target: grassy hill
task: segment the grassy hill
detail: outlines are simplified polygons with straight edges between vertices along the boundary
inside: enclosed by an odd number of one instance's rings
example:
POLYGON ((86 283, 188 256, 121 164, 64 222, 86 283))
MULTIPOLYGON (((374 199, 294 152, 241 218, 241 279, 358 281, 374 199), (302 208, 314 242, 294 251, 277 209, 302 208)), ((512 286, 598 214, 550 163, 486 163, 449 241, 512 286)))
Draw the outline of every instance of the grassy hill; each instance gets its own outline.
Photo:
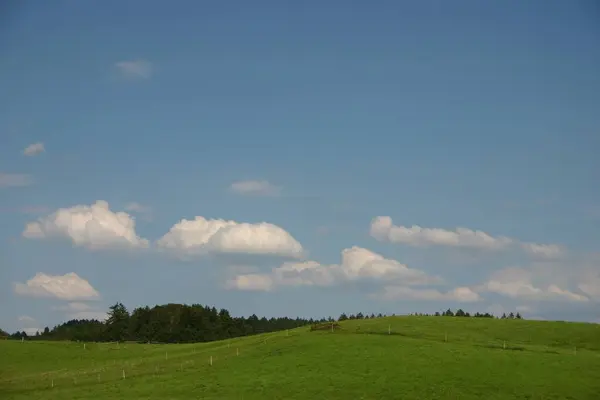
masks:
POLYGON ((0 399, 193 399, 424 399, 567 399, 600 400, 600 325, 555 322, 439 317, 391 317, 377 319, 344 321, 333 333, 330 329, 311 332, 306 327, 288 331, 200 344, 168 345, 0 341, 0 399))

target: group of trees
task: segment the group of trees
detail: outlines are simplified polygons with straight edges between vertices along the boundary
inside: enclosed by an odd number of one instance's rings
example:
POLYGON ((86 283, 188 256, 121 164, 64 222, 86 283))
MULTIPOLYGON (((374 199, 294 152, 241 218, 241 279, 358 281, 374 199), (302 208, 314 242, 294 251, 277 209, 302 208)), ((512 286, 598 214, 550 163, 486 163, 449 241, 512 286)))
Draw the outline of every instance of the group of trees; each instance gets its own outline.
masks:
POLYGON ((118 303, 110 307, 107 320, 103 322, 95 320, 70 320, 51 329, 46 327, 43 332, 39 332, 34 336, 29 336, 24 332, 16 332, 10 338, 21 339, 98 341, 129 341, 170 343, 203 342, 294 328, 318 322, 326 322, 326 319, 319 320, 296 318, 260 318, 254 314, 249 317, 232 317, 228 310, 196 304, 192 305, 170 304, 135 308, 131 314, 123 304, 118 303))
MULTIPOLYGON (((0 338, 23 339, 99 341, 129 341, 170 343, 203 342, 295 328, 301 326, 336 321, 332 317, 320 319, 286 318, 260 318, 253 314, 249 317, 232 317, 228 310, 196 304, 191 305, 174 304, 158 305, 151 308, 147 306, 135 308, 131 314, 123 304, 118 303, 110 307, 107 320, 103 322, 97 320, 79 319, 71 320, 56 326, 52 329, 47 328, 31 337, 24 331, 9 335, 0 329, 0 338)), ((469 313, 459 309, 454 312, 449 310, 432 314, 415 313, 410 315, 488 318, 498 318, 489 313, 469 313)), ((380 318, 383 314, 364 314, 360 312, 355 314, 342 313, 337 320, 342 321, 346 320, 380 318)), ((510 313, 498 317, 502 319, 522 319, 520 313, 510 313)))
MULTIPOLYGON (((439 316, 462 317, 487 318, 496 318, 495 316, 489 313, 481 313, 477 312, 472 314, 461 309, 459 309, 454 312, 450 309, 442 312, 435 312, 434 314, 420 313, 413 313, 408 315, 415 316, 439 316)), ((365 315, 359 312, 355 315, 353 314, 347 315, 346 313, 342 313, 338 318, 338 322, 339 321, 358 319, 380 318, 384 316, 380 313, 376 315, 375 314, 365 315)), ((497 318, 504 319, 522 319, 522 317, 519 313, 515 314, 511 312, 509 315, 504 314, 497 318)), ((392 314, 393 317, 396 314, 392 314)))
MULTIPOLYGON (((449 309, 441 313, 437 311, 433 316, 439 316, 462 317, 487 318, 496 318, 495 316, 487 312, 482 314, 478 312, 471 314, 460 309, 453 313, 451 309, 449 309)), ((505 313, 499 319, 522 319, 522 317, 519 313, 515 314, 511 312, 508 317, 505 313)), ((418 315, 429 315, 427 314, 415 314, 418 315)))
POLYGON ((373 314, 368 314, 362 315, 364 314, 360 312, 355 315, 353 314, 347 315, 343 313, 338 317, 338 321, 350 320, 359 319, 363 319, 380 318, 384 316, 380 313, 376 315, 372 313, 373 314))

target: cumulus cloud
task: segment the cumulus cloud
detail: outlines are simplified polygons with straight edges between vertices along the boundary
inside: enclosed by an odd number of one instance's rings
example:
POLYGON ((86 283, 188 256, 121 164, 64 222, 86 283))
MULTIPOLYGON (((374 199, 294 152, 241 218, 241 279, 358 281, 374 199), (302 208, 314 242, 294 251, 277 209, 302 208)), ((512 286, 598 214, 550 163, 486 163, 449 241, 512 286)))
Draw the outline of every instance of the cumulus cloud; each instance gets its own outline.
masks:
POLYGON ((510 298, 523 300, 542 301, 546 300, 584 302, 589 301, 588 297, 566 290, 560 288, 553 284, 542 287, 535 286, 532 282, 533 277, 531 272, 527 270, 518 268, 507 268, 494 273, 489 280, 478 287, 478 292, 490 292, 499 294, 510 298))
POLYGON ((128 214, 124 212, 112 212, 107 201, 99 200, 90 206, 84 205, 77 205, 70 208, 62 208, 47 216, 27 224, 22 235, 29 239, 40 239, 58 237, 70 239, 74 245, 91 249, 124 248, 145 248, 149 246, 148 240, 142 238, 137 235, 135 229, 135 220, 128 214))
POLYGON ((247 223, 241 223, 219 219, 208 219, 198 216, 191 220, 183 219, 172 227, 169 232, 157 241, 158 247, 184 255, 218 253, 270 255, 298 258, 303 257, 304 251, 300 243, 289 233, 279 226, 265 222, 253 224, 247 223))
POLYGON ((0 172, 0 188, 13 187, 21 187, 31 185, 33 182, 33 178, 28 174, 8 173, 4 173, 0 172))
POLYGON ((268 274, 251 274, 239 275, 228 282, 228 287, 243 290, 271 290, 278 286, 330 286, 342 282, 355 281, 367 279, 383 281, 391 280, 399 282, 405 285, 415 285, 438 284, 442 282, 441 277, 431 276, 420 270, 409 268, 395 260, 387 259, 382 256, 367 249, 355 246, 343 250, 341 254, 341 263, 329 265, 321 264, 315 261, 297 262, 287 262, 275 268, 268 274))
POLYGON ((15 283, 14 290, 16 294, 26 296, 56 298, 62 300, 99 299, 99 294, 91 285, 88 281, 80 277, 75 273, 71 272, 64 275, 49 275, 42 273, 38 273, 32 278, 24 283, 15 283))
POLYGON ((153 67, 152 63, 146 60, 140 59, 135 60, 125 60, 114 63, 116 68, 123 77, 133 79, 147 79, 151 77, 153 73, 153 67))
POLYGON ((517 246, 533 257, 551 259, 561 257, 565 251, 562 246, 554 244, 543 244, 522 242, 505 236, 494 236, 482 231, 459 227, 452 231, 440 228, 425 228, 415 225, 410 227, 394 225, 392 219, 387 216, 379 216, 372 220, 370 228, 370 235, 378 240, 418 247, 440 246, 486 250, 499 250, 517 246))
POLYGON ((230 189, 233 192, 237 194, 251 196, 278 196, 281 192, 281 188, 265 180, 246 180, 244 181, 238 181, 231 184, 230 189))
POLYGON ((39 142, 28 145, 23 151, 24 156, 34 156, 39 154, 45 152, 45 147, 43 143, 42 142, 39 142))
POLYGON ((434 289, 417 289, 405 286, 384 286, 382 293, 374 294, 372 297, 383 300, 408 300, 431 301, 437 301, 472 302, 476 302, 482 300, 478 293, 467 287, 458 287, 444 293, 434 289))
POLYGON ((550 259, 558 258, 564 255, 565 251, 563 247, 555 244, 547 244, 525 243, 520 244, 524 250, 531 255, 535 257, 545 258, 550 259))
POLYGON ((475 231, 465 228, 458 228, 454 231, 451 231, 439 228, 425 228, 415 225, 411 227, 399 226, 393 225, 391 218, 386 216, 380 216, 373 219, 370 230, 370 234, 378 240, 424 247, 433 245, 487 249, 499 249, 511 244, 512 240, 506 237, 495 237, 481 231, 475 231))

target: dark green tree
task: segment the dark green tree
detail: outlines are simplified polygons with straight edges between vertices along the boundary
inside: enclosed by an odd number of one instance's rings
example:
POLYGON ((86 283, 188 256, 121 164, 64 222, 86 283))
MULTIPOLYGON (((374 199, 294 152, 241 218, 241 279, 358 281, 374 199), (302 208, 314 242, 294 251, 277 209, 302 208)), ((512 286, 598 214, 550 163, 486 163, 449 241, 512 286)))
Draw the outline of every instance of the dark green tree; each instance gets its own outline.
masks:
POLYGON ((129 329, 130 315, 126 308, 122 303, 119 302, 109 308, 108 317, 106 321, 106 338, 111 341, 124 341, 128 339, 129 335, 129 329))

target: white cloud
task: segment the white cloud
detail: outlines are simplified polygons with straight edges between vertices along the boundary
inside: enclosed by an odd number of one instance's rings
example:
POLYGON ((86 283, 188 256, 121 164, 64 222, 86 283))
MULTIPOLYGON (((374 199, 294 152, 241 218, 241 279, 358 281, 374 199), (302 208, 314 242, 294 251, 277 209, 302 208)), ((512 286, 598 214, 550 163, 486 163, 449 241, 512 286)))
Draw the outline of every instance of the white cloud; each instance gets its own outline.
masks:
POLYGON ((525 243, 520 244, 524 250, 528 253, 536 257, 547 258, 549 259, 558 258, 564 255, 565 250, 561 246, 554 244, 547 244, 525 243))
POLYGON ((298 262, 287 262, 274 269, 268 274, 253 274, 239 275, 228 282, 228 287, 243 290, 270 290, 277 286, 330 286, 337 283, 367 279, 385 281, 397 281, 404 285, 414 285, 437 284, 441 283, 441 278, 429 275, 422 271, 409 268, 395 260, 387 259, 380 255, 366 249, 355 246, 341 251, 341 264, 324 265, 314 261, 298 262))
POLYGON ((499 250, 509 248, 514 245, 519 246, 528 254, 534 257, 549 259, 559 258, 565 254, 565 250, 562 246, 554 244, 543 244, 522 242, 505 236, 494 236, 482 231, 458 227, 453 231, 440 228, 424 228, 416 225, 409 227, 393 225, 392 219, 387 216, 379 216, 372 220, 370 228, 370 235, 380 241, 404 244, 416 247, 441 246, 467 248, 485 250, 499 250))
POLYGON ((415 246, 420 246, 424 247, 432 245, 462 247, 484 249, 500 249, 510 244, 512 240, 506 237, 495 237, 481 231, 475 231, 465 228, 458 228, 454 231, 451 231, 439 228, 423 228, 419 226, 406 227, 393 225, 391 218, 386 216, 380 216, 373 219, 370 230, 370 235, 380 241, 388 241, 394 243, 400 243, 415 246))
POLYGON ((161 248, 185 255, 213 253, 227 253, 273 255, 298 258, 303 257, 304 251, 300 243, 290 234, 279 226, 264 222, 254 224, 216 219, 211 220, 198 216, 193 220, 182 220, 171 228, 169 232, 157 241, 157 245, 161 248))
POLYGON ((57 298, 63 300, 94 299, 99 298, 99 293, 92 287, 88 281, 71 272, 64 275, 59 275, 55 276, 42 273, 38 273, 31 279, 24 283, 16 283, 14 286, 15 293, 24 296, 57 298))
POLYGON ((532 283, 532 273, 526 270, 517 268, 506 268, 506 269, 495 272, 488 281, 477 288, 478 292, 490 292, 499 294, 510 298, 536 301, 551 300, 557 300, 581 302, 587 302, 589 299, 585 296, 562 289, 556 285, 552 284, 544 288, 536 286, 532 283))
POLYGON ((482 300, 479 294, 467 287, 458 287, 444 293, 434 289, 416 289, 405 286, 384 286, 382 293, 374 294, 372 297, 383 300, 409 300, 432 301, 445 301, 468 302, 476 302, 482 300))
POLYGON ((24 174, 4 173, 0 172, 0 188, 11 187, 21 187, 31 185, 33 182, 33 178, 28 174, 24 174))
POLYGON ((29 316, 25 315, 18 317, 18 321, 27 324, 31 324, 36 322, 35 319, 29 316))
POLYGON ((153 67, 152 63, 146 60, 139 59, 137 60, 125 60, 115 63, 115 66, 122 76, 127 78, 138 79, 147 79, 151 77, 153 73, 153 67))
POLYGON ((34 156, 39 154, 43 152, 45 152, 45 147, 43 143, 42 142, 38 142, 29 145, 23 150, 23 154, 27 156, 34 156))
POLYGON ((231 183, 230 190, 235 193, 242 195, 265 196, 278 196, 281 192, 281 188, 278 186, 276 186, 265 180, 247 180, 231 183))
POLYGON ((144 205, 136 202, 131 202, 127 204, 126 203, 125 210, 133 213, 138 215, 140 218, 146 221, 151 221, 152 219, 152 208, 149 206, 144 205))
POLYGON ((135 231, 135 220, 128 214, 124 212, 112 212, 107 201, 99 200, 90 206, 84 205, 77 205, 70 208, 62 208, 50 215, 39 219, 35 222, 28 223, 23 233, 24 237, 30 239, 38 239, 56 237, 68 238, 77 246, 81 246, 91 249, 124 248, 145 248, 149 246, 148 240, 139 237, 135 231))
POLYGON ((274 283, 272 277, 268 275, 262 274, 245 274, 243 275, 239 275, 228 281, 226 285, 227 288, 234 289, 250 291, 270 291, 273 287, 274 283))
POLYGON ((127 211, 141 213, 147 213, 151 212, 151 207, 143 205, 139 203, 135 202, 130 202, 125 206, 125 210, 127 211))
POLYGON ((37 323, 37 321, 33 318, 29 316, 24 315, 19 317, 18 318, 19 323, 20 321, 22 327, 19 331, 25 331, 29 337, 35 335, 38 331, 42 332, 40 328, 36 327, 37 323))
POLYGON ((600 269, 591 270, 591 269, 583 273, 581 278, 582 280, 578 285, 579 290, 580 290, 591 298, 595 300, 600 301, 600 269))
POLYGON ((20 330, 25 331, 28 336, 35 336, 37 332, 40 332, 41 334, 42 329, 38 328, 25 328, 20 330))

